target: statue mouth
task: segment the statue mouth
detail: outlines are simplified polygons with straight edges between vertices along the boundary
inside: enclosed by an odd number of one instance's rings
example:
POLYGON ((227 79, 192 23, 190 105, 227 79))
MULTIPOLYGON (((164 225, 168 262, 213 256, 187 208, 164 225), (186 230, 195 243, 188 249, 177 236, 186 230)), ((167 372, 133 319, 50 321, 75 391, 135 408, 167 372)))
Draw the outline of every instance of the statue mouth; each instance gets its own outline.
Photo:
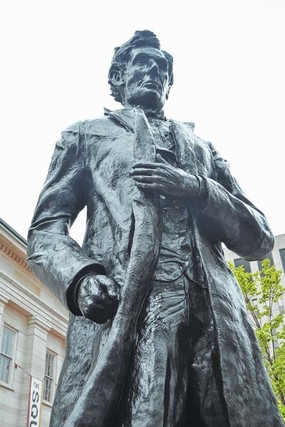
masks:
POLYGON ((145 82, 144 81, 143 86, 148 88, 151 89, 161 89, 161 84, 157 82, 153 81, 149 81, 151 80, 145 82))

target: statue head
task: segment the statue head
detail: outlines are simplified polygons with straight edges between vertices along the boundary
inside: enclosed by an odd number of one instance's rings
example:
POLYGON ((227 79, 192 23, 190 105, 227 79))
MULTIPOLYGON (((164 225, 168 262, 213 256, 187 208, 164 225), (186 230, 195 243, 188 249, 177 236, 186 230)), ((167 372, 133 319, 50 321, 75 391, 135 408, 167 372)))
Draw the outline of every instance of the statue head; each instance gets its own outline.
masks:
POLYGON ((109 82, 111 89, 111 93, 115 100, 120 102, 124 105, 140 105, 148 108, 159 109, 163 107, 165 101, 168 97, 169 91, 173 83, 173 59, 170 54, 160 49, 160 43, 155 34, 147 30, 142 31, 136 31, 132 38, 119 47, 115 48, 114 54, 109 72, 109 82))

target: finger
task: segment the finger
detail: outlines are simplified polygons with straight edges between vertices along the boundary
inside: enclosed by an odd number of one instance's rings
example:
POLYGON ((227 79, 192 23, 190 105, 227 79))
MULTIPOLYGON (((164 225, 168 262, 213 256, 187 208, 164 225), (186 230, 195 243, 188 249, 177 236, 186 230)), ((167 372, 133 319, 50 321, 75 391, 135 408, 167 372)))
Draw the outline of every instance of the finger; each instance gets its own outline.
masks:
POLYGON ((95 276, 89 275, 88 275, 81 280, 80 284, 80 288, 79 293, 83 296, 90 294, 96 293, 97 292, 99 288, 99 283, 95 276))
POLYGON ((170 164, 160 162, 154 163, 142 164, 140 163, 132 166, 132 168, 130 172, 131 173, 138 170, 149 170, 164 169, 162 170, 168 169, 172 166, 168 165, 170 164))
POLYGON ((109 288, 110 284, 113 285, 113 282, 107 277, 102 275, 98 275, 95 277, 90 277, 86 287, 87 293, 91 295, 97 295, 101 297, 102 295, 107 293, 108 291, 108 286, 109 288))
POLYGON ((113 305, 118 303, 119 299, 119 294, 118 292, 115 288, 113 283, 108 285, 100 283, 100 287, 98 292, 94 295, 91 295, 90 299, 88 300, 89 304, 95 304, 96 306, 102 304, 107 308, 109 306, 113 306, 113 305))
POLYGON ((82 314, 86 315, 91 309, 92 312, 92 307, 98 304, 99 301, 101 301, 101 299, 97 300, 95 300, 94 296, 91 296, 89 295, 78 301, 78 305, 82 313, 82 314))
POLYGON ((117 284, 115 284, 113 285, 108 287, 108 293, 111 299, 112 298, 114 300, 119 300, 120 296, 120 290, 117 284))
POLYGON ((157 163, 150 162, 152 163, 137 163, 132 166, 133 169, 142 168, 155 168, 157 167, 157 163))
POLYGON ((133 178, 137 176, 160 176, 164 177, 163 176, 173 175, 172 171, 167 168, 166 165, 158 164, 157 163, 157 167, 152 169, 140 168, 130 171, 129 175, 133 178))
POLYGON ((78 306, 83 316, 87 316, 89 311, 90 311, 90 307, 92 306, 92 302, 90 298, 84 297, 86 298, 79 299, 78 302, 78 306))
POLYGON ((165 184, 163 183, 167 184, 168 182, 166 178, 162 176, 152 175, 154 176, 133 176, 134 181, 144 183, 148 183, 165 184))
POLYGON ((97 274, 96 277, 96 279, 102 283, 106 284, 107 286, 111 283, 113 283, 113 280, 109 277, 105 275, 99 274, 97 274))
POLYGON ((100 284, 104 285, 103 288, 104 293, 106 293, 111 296, 113 297, 113 296, 117 298, 120 293, 120 286, 113 280, 106 276, 100 276, 100 284))
POLYGON ((151 174, 155 173, 156 168, 136 168, 138 169, 131 170, 129 173, 131 176, 140 175, 153 175, 151 174))
POLYGON ((154 183, 146 183, 136 182, 137 187, 141 189, 150 190, 162 190, 162 186, 160 184, 154 183))
POLYGON ((160 165, 167 166, 172 166, 159 154, 157 154, 156 157, 156 159, 159 159, 159 161, 143 163, 142 162, 136 163, 133 166, 132 164, 132 168, 142 168, 140 167, 147 168, 155 168, 158 166, 162 166, 160 165))

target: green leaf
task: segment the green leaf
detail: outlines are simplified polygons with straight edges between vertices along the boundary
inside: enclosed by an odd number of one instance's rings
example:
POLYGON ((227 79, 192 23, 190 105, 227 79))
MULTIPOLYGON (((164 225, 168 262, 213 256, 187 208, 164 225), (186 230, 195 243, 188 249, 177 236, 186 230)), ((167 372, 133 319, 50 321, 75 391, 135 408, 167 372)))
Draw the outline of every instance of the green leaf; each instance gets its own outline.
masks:
POLYGON ((250 273, 246 272, 243 266, 235 267, 232 261, 228 263, 229 267, 236 278, 240 286, 243 293, 250 322, 254 327, 256 336, 258 340, 264 360, 277 400, 281 415, 285 421, 285 330, 284 326, 285 320, 285 313, 278 312, 278 301, 285 293, 285 289, 281 283, 281 270, 277 270, 274 265, 271 265, 269 259, 262 260, 262 267, 261 271, 250 273))

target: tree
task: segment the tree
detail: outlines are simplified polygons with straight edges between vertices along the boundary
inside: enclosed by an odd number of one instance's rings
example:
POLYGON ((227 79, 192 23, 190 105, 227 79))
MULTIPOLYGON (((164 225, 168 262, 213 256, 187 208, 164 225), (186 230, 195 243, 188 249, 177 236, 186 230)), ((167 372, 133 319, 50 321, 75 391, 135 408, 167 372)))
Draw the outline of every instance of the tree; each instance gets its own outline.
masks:
POLYGON ((243 266, 235 267, 233 263, 229 261, 229 266, 238 281, 243 293, 249 315, 249 319, 254 329, 261 348, 265 363, 278 403, 279 408, 283 418, 285 421, 285 321, 285 312, 280 310, 276 310, 277 304, 280 299, 285 293, 285 289, 281 283, 281 270, 277 270, 272 264, 271 266, 269 259, 262 260, 262 269, 253 273, 246 272, 243 266))

